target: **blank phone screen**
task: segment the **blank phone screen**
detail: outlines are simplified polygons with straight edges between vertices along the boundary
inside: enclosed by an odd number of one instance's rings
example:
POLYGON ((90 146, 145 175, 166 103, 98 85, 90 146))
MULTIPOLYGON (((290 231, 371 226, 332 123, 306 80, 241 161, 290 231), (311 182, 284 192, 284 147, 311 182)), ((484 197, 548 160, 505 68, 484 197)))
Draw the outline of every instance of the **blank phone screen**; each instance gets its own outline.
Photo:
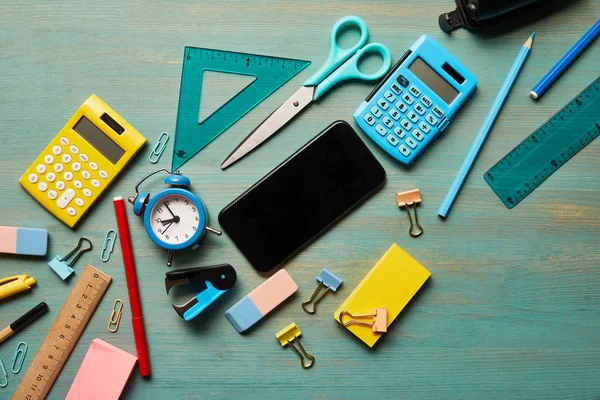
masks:
POLYGON ((221 211, 219 221, 223 228, 254 267, 261 272, 265 272, 277 266, 300 249, 317 235, 381 185, 385 179, 385 171, 351 127, 345 122, 339 121, 334 123, 221 211))

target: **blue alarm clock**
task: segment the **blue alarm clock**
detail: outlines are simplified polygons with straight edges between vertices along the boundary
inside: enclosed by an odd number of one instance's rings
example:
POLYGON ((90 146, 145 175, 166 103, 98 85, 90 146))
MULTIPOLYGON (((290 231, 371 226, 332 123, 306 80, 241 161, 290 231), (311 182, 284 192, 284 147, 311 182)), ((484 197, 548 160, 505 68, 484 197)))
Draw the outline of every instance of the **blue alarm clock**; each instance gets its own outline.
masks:
POLYGON ((196 248, 199 242, 204 236, 207 231, 219 235, 223 233, 208 226, 208 214, 205 206, 201 199, 189 189, 190 179, 177 172, 171 173, 164 168, 153 172, 142 179, 135 187, 136 196, 127 199, 133 206, 134 214, 143 218, 145 230, 154 243, 167 250, 167 266, 171 267, 174 251, 189 248, 196 248), (171 187, 159 192, 151 198, 150 193, 138 191, 139 186, 152 175, 163 171, 169 174, 163 182, 171 187))

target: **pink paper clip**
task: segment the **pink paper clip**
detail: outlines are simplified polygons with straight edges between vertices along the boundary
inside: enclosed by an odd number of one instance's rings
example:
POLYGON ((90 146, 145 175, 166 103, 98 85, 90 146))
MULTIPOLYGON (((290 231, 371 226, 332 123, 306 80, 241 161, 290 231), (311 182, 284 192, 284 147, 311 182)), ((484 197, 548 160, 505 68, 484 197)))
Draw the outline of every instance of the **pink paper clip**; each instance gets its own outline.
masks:
POLYGON ((368 314, 354 315, 345 310, 340 313, 339 318, 340 322, 343 322, 343 317, 348 316, 353 319, 347 321, 343 323, 344 326, 355 325, 368 326, 372 327, 373 332, 378 333, 382 333, 387 331, 387 308, 375 308, 372 314, 368 314), (370 323, 362 321, 359 321, 359 319, 364 318, 372 318, 372 322, 370 323))
POLYGON ((404 207, 407 213, 410 224, 409 232, 410 236, 414 238, 419 237, 423 233, 423 229, 418 221, 417 208, 417 204, 421 202, 420 189, 414 189, 409 191, 398 193, 396 193, 396 198, 398 203, 398 207, 404 207), (415 217, 415 223, 419 230, 413 233, 413 221, 410 214, 409 206, 413 206, 415 217))

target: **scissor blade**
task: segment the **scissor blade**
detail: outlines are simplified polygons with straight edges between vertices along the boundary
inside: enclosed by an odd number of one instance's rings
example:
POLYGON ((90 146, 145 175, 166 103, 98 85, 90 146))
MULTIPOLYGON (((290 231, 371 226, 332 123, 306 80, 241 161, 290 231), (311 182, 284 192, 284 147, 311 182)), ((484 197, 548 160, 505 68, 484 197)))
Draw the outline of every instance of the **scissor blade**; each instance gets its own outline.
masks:
POLYGON ((260 124, 242 141, 224 161, 221 165, 221 169, 225 169, 249 153, 277 132, 312 102, 315 89, 315 86, 303 86, 295 93, 260 124))

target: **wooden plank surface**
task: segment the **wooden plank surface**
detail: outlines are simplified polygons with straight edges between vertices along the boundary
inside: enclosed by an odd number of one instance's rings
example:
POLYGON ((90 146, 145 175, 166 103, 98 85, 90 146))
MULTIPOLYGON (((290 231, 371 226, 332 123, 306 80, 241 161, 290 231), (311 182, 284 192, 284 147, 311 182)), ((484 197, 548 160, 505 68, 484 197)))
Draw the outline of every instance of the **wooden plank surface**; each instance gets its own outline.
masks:
MULTIPOLYGON (((453 7, 452 0, 410 1, 227 1, 202 2, 142 0, 89 2, 4 0, 0 12, 0 178, 1 192, 0 225, 48 228, 51 237, 47 258, 3 256, 0 277, 27 273, 39 279, 33 291, 0 302, 0 326, 6 326, 40 301, 48 302, 50 313, 0 347, 0 355, 7 366, 19 340, 29 343, 26 370, 74 283, 63 283, 47 265, 48 260, 73 248, 81 235, 90 238, 96 247, 74 266, 78 272, 89 262, 113 277, 113 282, 48 397, 64 399, 91 341, 98 337, 135 355, 127 293, 119 245, 108 264, 98 260, 105 231, 116 227, 111 197, 132 195, 135 183, 155 167, 147 162, 148 145, 76 230, 69 229, 52 217, 18 186, 17 179, 83 101, 95 92, 154 143, 161 131, 174 132, 184 45, 310 60, 314 63, 247 115, 182 168, 207 205, 215 228, 217 213, 235 197, 335 119, 351 120, 352 113, 373 86, 355 82, 336 88, 300 116, 279 135, 225 173, 218 166, 236 144, 320 66, 327 54, 331 27, 342 15, 357 14, 369 24, 371 39, 387 45, 396 61, 423 32, 431 35, 462 61, 479 80, 478 90, 441 138, 408 170, 395 163, 361 133, 364 140, 388 172, 384 188, 285 265, 300 287, 298 294, 247 335, 237 334, 223 315, 225 310, 263 281, 226 236, 206 238, 197 252, 175 256, 177 268, 230 262, 239 273, 236 286, 193 323, 185 323, 170 307, 194 295, 190 287, 167 296, 164 285, 166 255, 146 237, 141 220, 130 216, 153 372, 148 382, 134 372, 122 398, 131 399, 357 399, 361 398, 410 399, 596 399, 600 398, 600 249, 598 142, 592 143, 513 210, 506 210, 481 177, 483 173, 599 74, 600 43, 593 44, 537 104, 527 94, 534 84, 600 16, 599 1, 579 0, 564 6, 549 6, 541 19, 519 24, 499 34, 475 34, 462 30, 449 36, 438 30, 437 15, 453 7), (394 241, 430 270, 433 276, 372 351, 335 323, 331 314, 394 241), (522 43, 535 29, 536 37, 532 52, 448 220, 439 220, 436 212, 522 43), (324 266, 345 280, 338 293, 326 295, 314 317, 304 313, 299 305, 316 287, 315 277, 324 266), (426 232, 419 240, 408 237, 406 215, 395 206, 393 192, 421 188, 420 221, 426 232), (313 369, 303 370, 292 350, 280 346, 273 335, 293 320, 303 331, 303 345, 317 359, 313 369), (115 297, 126 300, 120 331, 111 335, 106 326, 115 297)), ((9 398, 22 376, 9 373, 9 386, 0 390, 0 398, 9 398)), ((145 190, 155 193, 164 187, 159 179, 149 181, 145 190)), ((159 166, 170 166, 172 140, 159 166)))

